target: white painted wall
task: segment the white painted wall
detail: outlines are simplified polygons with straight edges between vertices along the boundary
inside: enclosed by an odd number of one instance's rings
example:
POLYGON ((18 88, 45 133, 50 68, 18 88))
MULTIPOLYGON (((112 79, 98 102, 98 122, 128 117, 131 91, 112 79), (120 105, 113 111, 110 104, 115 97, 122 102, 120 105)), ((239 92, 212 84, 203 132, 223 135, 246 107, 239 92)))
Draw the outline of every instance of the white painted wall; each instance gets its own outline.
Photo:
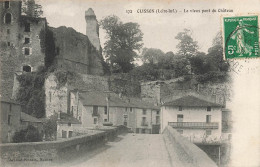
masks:
POLYGON ((177 115, 182 113, 183 117, 183 122, 206 122, 206 115, 211 115, 211 122, 218 122, 219 126, 218 125, 218 129, 212 129, 211 131, 211 135, 207 136, 206 134, 206 130, 204 129, 182 129, 183 131, 183 136, 184 136, 195 142, 200 141, 205 138, 210 141, 214 140, 215 141, 216 139, 220 140, 221 134, 221 128, 222 130, 221 124, 222 116, 220 107, 212 107, 211 111, 207 111, 207 107, 182 107, 182 111, 179 111, 179 107, 163 106, 161 108, 161 132, 168 124, 168 122, 177 122, 177 115))

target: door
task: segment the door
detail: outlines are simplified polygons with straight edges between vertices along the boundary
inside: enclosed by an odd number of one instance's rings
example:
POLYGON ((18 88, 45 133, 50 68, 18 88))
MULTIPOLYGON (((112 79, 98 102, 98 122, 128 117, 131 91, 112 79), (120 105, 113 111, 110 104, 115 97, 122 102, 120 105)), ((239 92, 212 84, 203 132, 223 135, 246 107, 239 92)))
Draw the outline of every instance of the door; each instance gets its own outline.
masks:
POLYGON ((69 138, 73 137, 72 136, 72 133, 74 132, 70 131, 69 132, 69 138))
POLYGON ((62 130, 62 138, 67 138, 67 131, 62 130))
POLYGON ((160 124, 156 124, 158 125, 152 125, 152 134, 159 134, 160 130, 160 124))

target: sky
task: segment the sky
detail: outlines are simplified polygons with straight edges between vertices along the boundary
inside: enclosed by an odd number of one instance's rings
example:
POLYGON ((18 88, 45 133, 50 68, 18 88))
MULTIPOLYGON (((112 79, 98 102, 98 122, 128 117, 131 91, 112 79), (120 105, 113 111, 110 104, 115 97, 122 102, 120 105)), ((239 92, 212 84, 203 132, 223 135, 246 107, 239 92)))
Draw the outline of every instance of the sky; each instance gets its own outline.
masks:
MULTIPOLYGON (((44 13, 43 17, 46 17, 50 26, 55 27, 64 26, 73 28, 77 31, 86 34, 86 30, 85 11, 89 8, 93 9, 99 22, 103 18, 109 15, 116 15, 124 22, 135 22, 139 24, 141 29, 144 34, 143 39, 144 47, 151 48, 158 48, 165 52, 172 51, 176 54, 177 50, 176 46, 179 41, 175 39, 176 35, 185 28, 192 30, 192 36, 194 40, 198 41, 199 50, 207 53, 208 48, 212 46, 212 40, 221 29, 221 15, 243 13, 248 13, 259 12, 260 0, 254 0, 247 3, 247 1, 233 1, 228 0, 224 1, 218 0, 219 1, 213 0, 209 1, 205 0, 201 0, 197 1, 193 0, 180 1, 174 0, 172 1, 168 0, 154 1, 156 0, 129 1, 109 0, 111 1, 100 0, 96 1, 92 0, 36 0, 36 2, 42 5, 44 13), (178 11, 177 13, 137 13, 138 9, 174 9, 178 11), (233 13, 221 12, 211 13, 201 13, 202 11, 208 9, 217 9, 229 9, 233 10, 233 13), (200 13, 190 12, 191 9, 200 10, 200 13), (189 10, 189 13, 184 13, 184 9, 189 10), (132 10, 132 13, 127 13, 127 11, 132 10)), ((106 40, 104 31, 100 28, 100 37, 102 48, 106 40)))

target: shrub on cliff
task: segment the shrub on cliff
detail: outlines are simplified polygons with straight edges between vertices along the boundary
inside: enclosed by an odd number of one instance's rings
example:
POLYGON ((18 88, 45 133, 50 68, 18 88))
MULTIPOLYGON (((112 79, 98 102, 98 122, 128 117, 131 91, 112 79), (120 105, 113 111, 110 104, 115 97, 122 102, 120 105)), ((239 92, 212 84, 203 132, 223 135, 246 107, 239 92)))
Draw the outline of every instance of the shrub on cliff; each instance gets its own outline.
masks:
POLYGON ((37 72, 28 73, 24 73, 24 74, 18 76, 17 79, 19 82, 20 86, 17 95, 16 99, 22 104, 24 105, 23 109, 23 113, 24 112, 37 118, 41 118, 44 117, 45 113, 45 96, 44 85, 46 74, 46 70, 43 66, 42 68, 39 68, 37 72))
POLYGON ((57 129, 57 120, 58 116, 59 115, 55 114, 51 116, 50 116, 44 124, 43 127, 45 136, 45 140, 47 141, 51 141, 56 139, 57 129))
POLYGON ((41 135, 38 130, 34 126, 30 125, 25 129, 15 133, 15 135, 13 137, 13 142, 17 143, 26 142, 37 142, 42 141, 42 139, 41 135))

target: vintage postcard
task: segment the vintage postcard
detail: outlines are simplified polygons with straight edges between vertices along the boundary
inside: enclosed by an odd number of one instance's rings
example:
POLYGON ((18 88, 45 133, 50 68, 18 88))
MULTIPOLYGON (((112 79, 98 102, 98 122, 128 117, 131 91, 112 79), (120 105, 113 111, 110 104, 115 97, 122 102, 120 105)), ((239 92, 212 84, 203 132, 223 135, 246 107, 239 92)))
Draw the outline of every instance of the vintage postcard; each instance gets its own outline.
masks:
POLYGON ((259 50, 260 0, 159 0, 99 0, 0 0, 0 122, 0 166, 8 167, 19 166, 25 167, 50 166, 56 167, 60 166, 127 167, 260 167, 260 55, 259 50))

